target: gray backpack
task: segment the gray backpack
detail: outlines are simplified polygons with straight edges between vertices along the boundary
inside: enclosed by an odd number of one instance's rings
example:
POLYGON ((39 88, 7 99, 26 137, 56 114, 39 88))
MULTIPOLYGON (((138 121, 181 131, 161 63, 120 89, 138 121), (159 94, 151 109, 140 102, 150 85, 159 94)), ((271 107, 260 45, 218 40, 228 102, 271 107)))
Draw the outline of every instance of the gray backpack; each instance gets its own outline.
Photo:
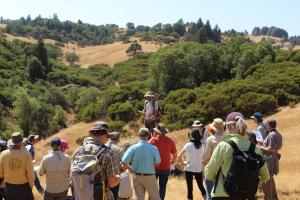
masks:
POLYGON ((71 171, 73 180, 74 194, 76 200, 105 200, 106 198, 105 193, 106 195, 106 185, 101 176, 99 164, 99 160, 98 159, 100 155, 105 149, 103 148, 99 148, 99 151, 94 155, 89 154, 89 152, 85 152, 83 147, 80 147, 77 154, 74 159, 72 164, 71 171))

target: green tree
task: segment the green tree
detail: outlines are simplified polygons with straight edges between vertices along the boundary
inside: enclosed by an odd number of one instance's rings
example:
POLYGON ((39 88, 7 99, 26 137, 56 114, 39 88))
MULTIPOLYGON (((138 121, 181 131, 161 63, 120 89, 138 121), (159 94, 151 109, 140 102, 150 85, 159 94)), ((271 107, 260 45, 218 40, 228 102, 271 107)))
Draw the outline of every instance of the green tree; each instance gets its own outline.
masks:
POLYGON ((65 58, 68 63, 69 61, 69 66, 72 67, 74 67, 76 62, 77 62, 81 59, 80 58, 76 53, 66 53, 65 58))
POLYGON ((130 54, 131 52, 134 56, 135 55, 142 52, 142 47, 139 43, 135 42, 131 44, 126 51, 126 53, 130 54))
POLYGON ((41 79, 44 78, 44 73, 43 68, 39 60, 35 57, 31 58, 28 64, 28 70, 29 78, 32 83, 36 82, 37 79, 41 79))
POLYGON ((40 62, 44 69, 44 71, 46 74, 50 72, 51 71, 51 67, 52 66, 48 65, 48 57, 46 48, 43 40, 41 39, 39 39, 38 42, 33 51, 33 55, 38 58, 40 62))

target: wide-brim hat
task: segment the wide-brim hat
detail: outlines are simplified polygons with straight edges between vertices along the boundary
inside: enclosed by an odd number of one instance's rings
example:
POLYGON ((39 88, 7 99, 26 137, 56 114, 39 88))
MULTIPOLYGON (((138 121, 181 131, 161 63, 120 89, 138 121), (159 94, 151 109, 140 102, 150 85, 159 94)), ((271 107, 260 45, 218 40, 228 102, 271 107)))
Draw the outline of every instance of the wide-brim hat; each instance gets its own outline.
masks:
POLYGON ((192 127, 201 127, 205 125, 198 120, 195 120, 192 125, 192 127))
POLYGON ((169 131, 165 126, 163 123, 159 123, 155 128, 153 128, 154 131, 158 133, 163 135, 168 133, 169 131))
POLYGON ((154 97, 154 93, 151 91, 147 91, 145 95, 143 96, 146 97, 154 97))
POLYGON ((95 131, 104 131, 103 134, 107 134, 110 138, 109 131, 109 126, 106 122, 100 121, 99 121, 95 123, 94 126, 88 131, 91 133, 95 131))
POLYGON ((16 132, 12 134, 11 139, 8 140, 7 144, 10 145, 18 145, 24 143, 25 143, 26 139, 25 137, 24 139, 21 133, 22 132, 16 132))
POLYGON ((120 132, 111 132, 113 133, 109 133, 110 139, 113 140, 119 140, 120 138, 120 132))
POLYGON ((211 129, 217 132, 221 132, 224 131, 224 123, 222 119, 220 118, 215 118, 211 124, 209 126, 211 129))

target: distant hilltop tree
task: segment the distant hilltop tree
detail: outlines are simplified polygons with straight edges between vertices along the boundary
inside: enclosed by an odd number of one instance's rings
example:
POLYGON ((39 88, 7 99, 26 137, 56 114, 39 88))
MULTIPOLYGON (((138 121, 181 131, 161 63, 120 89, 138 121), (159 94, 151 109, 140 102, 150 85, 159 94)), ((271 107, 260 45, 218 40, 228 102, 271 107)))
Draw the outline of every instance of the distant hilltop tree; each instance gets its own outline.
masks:
POLYGON ((285 38, 283 39, 288 40, 289 36, 288 37, 288 32, 286 30, 276 27, 273 26, 269 27, 263 26, 265 27, 259 28, 260 27, 255 27, 252 31, 252 35, 269 35, 274 37, 285 38))
POLYGON ((75 53, 67 53, 65 56, 66 61, 68 62, 70 67, 74 67, 76 62, 78 62, 80 60, 79 56, 75 53))
POLYGON ((139 53, 142 53, 142 47, 139 43, 135 42, 131 44, 126 51, 127 54, 131 54, 135 55, 139 53))

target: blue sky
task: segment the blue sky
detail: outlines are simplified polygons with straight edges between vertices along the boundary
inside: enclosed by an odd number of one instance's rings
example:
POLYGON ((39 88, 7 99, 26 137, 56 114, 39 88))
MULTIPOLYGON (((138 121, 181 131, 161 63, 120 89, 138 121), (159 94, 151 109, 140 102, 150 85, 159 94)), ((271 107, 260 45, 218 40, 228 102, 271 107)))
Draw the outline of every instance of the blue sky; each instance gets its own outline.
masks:
POLYGON ((166 23, 175 23, 180 17, 185 21, 196 21, 200 16, 205 22, 208 18, 212 25, 218 24, 222 31, 233 28, 239 31, 248 30, 250 33, 254 26, 275 26, 286 29, 290 35, 300 35, 300 1, 296 0, 253 0, 249 1, 243 0, 187 0, 183 1, 171 0, 85 0, 2 0, 0 6, 0 15, 5 18, 16 19, 30 14, 33 18, 40 14, 44 17, 48 17, 56 13, 60 20, 67 20, 76 21, 80 19, 84 22, 100 25, 101 24, 114 23, 124 27, 127 22, 133 22, 137 25, 153 25, 159 22, 166 23))

